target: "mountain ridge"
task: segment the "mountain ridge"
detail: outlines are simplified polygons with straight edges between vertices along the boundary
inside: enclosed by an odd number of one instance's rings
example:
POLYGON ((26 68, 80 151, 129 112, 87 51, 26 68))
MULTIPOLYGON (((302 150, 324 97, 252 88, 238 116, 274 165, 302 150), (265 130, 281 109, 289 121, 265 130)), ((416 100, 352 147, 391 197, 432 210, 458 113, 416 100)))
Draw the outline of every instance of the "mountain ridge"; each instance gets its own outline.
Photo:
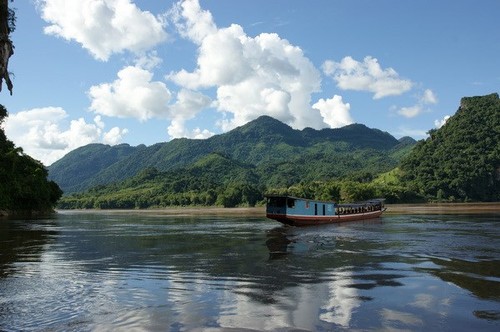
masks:
POLYGON ((92 187, 126 179, 135 175, 145 168, 155 168, 159 171, 166 171, 188 166, 209 153, 221 153, 239 162, 256 166, 266 163, 275 163, 296 158, 308 151, 317 150, 324 150, 326 154, 331 154, 335 151, 343 154, 362 149, 376 150, 384 154, 402 143, 388 133, 359 124, 354 124, 340 128, 316 130, 309 128, 297 130, 269 116, 262 116, 256 119, 225 133, 202 140, 181 138, 166 142, 157 143, 150 146, 140 145, 136 147, 125 144, 115 146, 92 144, 74 150, 58 161, 48 167, 50 178, 58 183, 66 193, 78 192, 92 187))

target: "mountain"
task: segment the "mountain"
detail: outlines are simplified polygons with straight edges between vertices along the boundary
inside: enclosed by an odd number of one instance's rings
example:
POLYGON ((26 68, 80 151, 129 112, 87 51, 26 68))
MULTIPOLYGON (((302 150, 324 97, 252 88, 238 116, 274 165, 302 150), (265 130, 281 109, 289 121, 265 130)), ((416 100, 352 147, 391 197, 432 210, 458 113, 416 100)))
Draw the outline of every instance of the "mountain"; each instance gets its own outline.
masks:
POLYGON ((81 191, 96 186, 124 180, 134 176, 146 168, 154 168, 161 172, 188 167, 211 153, 217 153, 240 163, 252 165, 262 176, 273 177, 273 168, 288 168, 287 172, 291 173, 291 177, 268 182, 278 185, 286 185, 292 180, 299 180, 303 177, 310 179, 342 176, 351 171, 366 169, 375 172, 386 171, 394 167, 399 159, 395 158, 400 142, 388 133, 359 124, 350 125, 342 128, 317 130, 312 129, 296 130, 281 122, 268 116, 262 116, 257 119, 226 133, 203 140, 180 138, 165 143, 158 143, 148 147, 144 146, 132 147, 128 145, 110 146, 99 144, 91 144, 75 150, 48 167, 50 178, 57 182, 66 194, 81 191))
POLYGON ((48 167, 50 178, 57 183, 60 183, 65 192, 74 192, 86 189, 88 180, 95 176, 101 171, 123 159, 146 148, 144 145, 133 147, 127 144, 123 144, 112 146, 101 144, 91 144, 78 148, 70 152, 63 158, 48 167))
POLYGON ((498 93, 489 95, 462 98, 459 109, 439 130, 430 130, 428 139, 419 142, 402 162, 401 169, 404 175, 403 180, 428 198, 435 198, 439 200, 462 201, 500 201, 500 101, 498 93))

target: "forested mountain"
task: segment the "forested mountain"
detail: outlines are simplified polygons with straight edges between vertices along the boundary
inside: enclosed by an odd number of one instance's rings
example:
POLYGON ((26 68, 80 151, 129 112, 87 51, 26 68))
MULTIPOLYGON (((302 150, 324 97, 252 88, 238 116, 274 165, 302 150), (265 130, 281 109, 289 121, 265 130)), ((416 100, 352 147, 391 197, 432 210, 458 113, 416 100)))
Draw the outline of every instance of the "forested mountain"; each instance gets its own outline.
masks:
POLYGON ((78 148, 70 152, 63 158, 49 167, 52 180, 63 185, 68 185, 64 188, 66 192, 72 192, 86 189, 85 182, 94 176, 104 169, 127 157, 133 153, 145 148, 145 146, 132 147, 127 144, 123 144, 112 146, 101 144, 90 144, 83 147, 78 148))
MULTIPOLYGON (((99 162, 106 166, 83 182, 86 186, 95 185, 91 190, 62 197, 60 208, 133 208, 162 207, 174 205, 219 205, 223 206, 252 205, 263 199, 263 192, 269 192, 340 201, 352 201, 384 196, 388 202, 439 201, 500 201, 500 105, 498 93, 487 96, 463 98, 459 109, 442 128, 430 131, 428 138, 417 143, 411 138, 396 139, 389 134, 357 124, 338 129, 316 130, 312 129, 296 130, 270 117, 262 117, 230 132, 204 140, 177 139, 170 142, 134 148, 129 146, 113 147, 99 146, 100 151, 127 148, 130 154, 112 154, 116 161, 99 162), (105 179, 116 182, 105 186, 105 179)), ((75 158, 75 171, 86 164, 75 158)), ((84 153, 91 146, 81 148, 80 155, 84 153)), ((70 154, 57 163, 67 162, 70 154)))
POLYGON ((462 98, 459 109, 454 116, 449 119, 443 127, 438 130, 431 130, 427 139, 419 142, 408 157, 403 160, 401 167, 403 174, 403 180, 413 190, 428 198, 435 198, 439 200, 480 201, 500 201, 500 101, 498 93, 485 96, 462 98))
POLYGON ((61 196, 62 192, 56 183, 47 179, 48 173, 43 164, 27 155, 23 153, 21 148, 16 147, 13 142, 7 139, 1 125, 7 114, 7 110, 0 104, 0 216, 7 215, 39 213, 51 212, 57 201, 61 196))
POLYGON ((400 157, 408 148, 413 140, 409 138, 410 143, 403 144, 388 133, 356 124, 337 129, 316 130, 309 128, 302 130, 295 130, 283 123, 268 116, 263 116, 255 120, 224 134, 214 136, 206 140, 178 139, 149 146, 131 147, 125 144, 113 147, 99 144, 92 144, 76 149, 49 167, 49 174, 63 189, 67 194, 84 190, 96 186, 124 180, 136 175, 146 168, 153 168, 161 172, 185 168, 212 153, 218 153, 236 162, 252 165, 262 177, 264 184, 276 186, 286 186, 302 180, 321 180, 340 177, 355 171, 361 171, 378 173, 389 170, 396 166, 400 157))

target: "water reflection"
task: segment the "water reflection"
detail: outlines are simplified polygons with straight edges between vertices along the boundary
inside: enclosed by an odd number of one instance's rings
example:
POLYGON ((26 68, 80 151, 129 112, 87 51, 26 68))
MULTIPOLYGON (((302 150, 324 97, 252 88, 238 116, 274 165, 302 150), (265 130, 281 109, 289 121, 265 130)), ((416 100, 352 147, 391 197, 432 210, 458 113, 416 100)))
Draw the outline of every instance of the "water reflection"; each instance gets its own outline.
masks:
POLYGON ((473 293, 476 297, 487 299, 500 300, 500 260, 472 261, 457 259, 446 259, 431 257, 430 260, 439 268, 427 269, 422 269, 429 273, 435 275, 445 281, 453 283, 461 288, 466 289, 473 293))
POLYGON ((444 324, 452 330, 488 329, 498 322, 500 309, 497 291, 492 290, 498 283, 498 229, 491 219, 479 221, 479 225, 461 221, 409 216, 366 222, 322 226, 304 229, 283 227, 259 218, 177 217, 105 214, 74 214, 60 215, 56 221, 2 225, 5 235, 0 238, 4 276, 0 281, 0 330, 52 329, 57 330, 102 330, 127 329, 180 331, 202 329, 245 328, 255 330, 277 330, 298 329, 320 331, 362 329, 385 329, 436 330, 444 324))
POLYGON ((47 246, 54 240, 57 235, 57 229, 54 220, 44 219, 32 221, 0 219, 0 277, 6 277, 20 269, 22 265, 25 265, 34 262, 40 262, 42 253, 47 246))

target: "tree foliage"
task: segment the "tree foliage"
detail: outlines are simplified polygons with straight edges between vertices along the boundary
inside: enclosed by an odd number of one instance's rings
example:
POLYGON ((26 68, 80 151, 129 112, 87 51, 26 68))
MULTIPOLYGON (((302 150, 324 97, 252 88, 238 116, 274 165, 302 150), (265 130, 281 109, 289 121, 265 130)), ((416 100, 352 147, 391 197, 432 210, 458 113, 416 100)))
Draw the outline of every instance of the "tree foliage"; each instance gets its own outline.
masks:
POLYGON ((264 117, 236 129, 229 133, 201 141, 181 139, 147 148, 143 147, 137 157, 134 152, 109 167, 116 173, 123 165, 125 172, 141 165, 147 165, 132 176, 110 184, 99 184, 89 191, 72 194, 63 198, 60 206, 64 208, 139 208, 187 205, 252 206, 263 203, 263 193, 285 194, 302 197, 341 202, 350 202, 382 197, 389 203, 436 201, 500 201, 500 111, 498 94, 481 97, 463 98, 459 110, 442 128, 429 131, 429 138, 416 143, 411 139, 405 138, 398 141, 382 132, 374 131, 359 125, 350 126, 341 130, 295 130, 269 117, 264 117), (372 138, 376 144, 367 142, 372 138))
POLYGON ((6 136, 1 126, 3 121, 7 115, 7 110, 0 104, 0 210, 14 212, 43 212, 52 210, 58 199, 62 196, 62 191, 55 182, 47 180, 48 173, 44 166, 38 161, 23 153, 22 149, 15 146, 6 136))
POLYGON ((401 146, 400 142, 389 134, 357 124, 342 128, 317 130, 307 128, 301 131, 295 130, 283 123, 268 116, 264 116, 224 134, 214 136, 206 140, 178 139, 149 146, 131 147, 127 145, 113 146, 94 144, 82 147, 71 152, 63 158, 48 167, 51 179, 55 180, 66 193, 80 192, 95 186, 122 181, 134 176, 144 169, 152 167, 162 172, 180 170, 194 164, 209 154, 217 153, 237 162, 252 165, 259 177, 262 184, 273 187, 287 186, 301 181, 328 180, 332 178, 341 178, 354 171, 365 171, 373 173, 384 172, 396 167, 401 156, 400 149, 409 150, 407 145, 401 146))
POLYGON ((418 142, 410 155, 402 161, 401 168, 403 172, 403 179, 412 190, 432 200, 467 201, 500 201, 500 102, 499 97, 497 93, 485 96, 463 98, 456 114, 448 120, 446 124, 438 130, 430 130, 428 139, 418 142))

